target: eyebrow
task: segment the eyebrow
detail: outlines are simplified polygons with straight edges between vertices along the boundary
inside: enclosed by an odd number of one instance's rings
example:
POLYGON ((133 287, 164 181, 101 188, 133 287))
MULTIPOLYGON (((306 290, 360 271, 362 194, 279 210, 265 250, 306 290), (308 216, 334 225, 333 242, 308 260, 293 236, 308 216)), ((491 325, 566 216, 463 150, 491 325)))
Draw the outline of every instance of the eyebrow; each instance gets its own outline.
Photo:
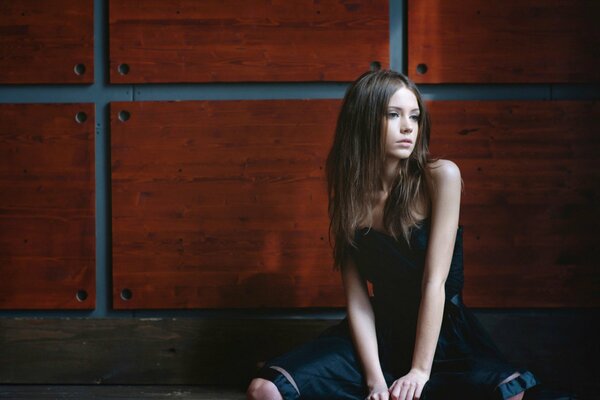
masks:
MULTIPOLYGON (((403 110, 401 107, 391 106, 389 106, 388 109, 403 110)), ((411 112, 420 112, 420 109, 419 108, 415 108, 411 110, 409 111, 411 112)))

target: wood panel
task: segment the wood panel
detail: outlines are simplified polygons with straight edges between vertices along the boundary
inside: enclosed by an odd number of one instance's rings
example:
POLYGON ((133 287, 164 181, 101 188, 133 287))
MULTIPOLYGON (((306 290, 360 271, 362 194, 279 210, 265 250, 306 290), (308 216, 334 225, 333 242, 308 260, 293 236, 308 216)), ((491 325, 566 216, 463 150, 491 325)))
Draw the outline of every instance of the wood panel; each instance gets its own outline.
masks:
POLYGON ((600 238, 597 227, 600 223, 599 197, 600 193, 600 106, 599 102, 566 101, 435 101, 429 104, 433 120, 432 151, 437 157, 453 159, 461 169, 464 185, 461 220, 465 228, 465 298, 467 304, 485 307, 596 307, 600 304, 598 270, 600 259, 596 248, 600 238))
POLYGON ((0 326, 6 334, 0 338, 0 353, 5 361, 12 360, 13 368, 0 370, 0 383, 127 384, 239 384, 247 382, 256 371, 258 363, 290 349, 314 337, 338 321, 330 319, 293 320, 244 318, 211 319, 191 318, 174 319, 168 318, 138 319, 122 319, 92 319, 0 320, 0 326))
POLYGON ((113 255, 113 299, 115 308, 274 307, 334 306, 343 304, 339 274, 333 271, 328 236, 327 202, 324 164, 333 136, 340 100, 124 102, 111 104, 113 255), (123 122, 119 118, 126 111, 130 117, 123 122))
POLYGON ((0 386, 0 398, 15 400, 25 400, 90 399, 166 399, 176 398, 178 400, 246 400, 245 388, 231 385, 211 386, 185 385, 169 385, 165 386, 153 384, 145 385, 49 385, 6 385, 0 386))
MULTIPOLYGON (((256 313, 241 317, 225 313, 223 318, 197 318, 39 319, 0 319, 0 355, 3 361, 0 371, 0 384, 96 384, 97 392, 102 385, 227 385, 243 392, 260 363, 311 339, 339 321, 331 317, 307 317, 288 319, 259 317, 256 313)), ((476 316, 509 360, 532 370, 542 382, 549 382, 551 388, 567 390, 591 400, 600 388, 597 378, 598 338, 598 310, 530 310, 526 311, 504 310, 473 310, 476 316)), ((7 388, 0 386, 0 399, 7 388)), ((558 396, 544 398, 570 398, 558 396)), ((122 398, 138 398, 132 395, 122 398)))
POLYGON ((95 304, 94 139, 94 104, 1 104, 0 109, 0 277, 0 309, 93 309, 95 304))
MULTIPOLYGON (((338 101, 255 101, 159 103, 115 103, 111 110, 113 135, 113 253, 114 302, 116 308, 271 307, 333 306, 342 304, 338 277, 330 270, 323 163, 332 134, 338 101), (117 118, 122 109, 132 116, 124 123, 117 118), (132 299, 122 299, 125 288, 132 293, 132 299)), ((597 273, 598 257, 593 250, 599 238, 594 229, 600 220, 597 207, 599 110, 597 102, 468 102, 447 101, 430 103, 434 120, 433 153, 456 161, 461 168, 466 185, 463 201, 462 221, 466 228, 465 237, 466 300, 471 306, 496 307, 537 307, 595 306, 599 305, 597 273)))
POLYGON ((110 79, 113 83, 176 82, 308 81, 352 81, 361 73, 369 69, 372 62, 377 62, 387 68, 389 63, 389 21, 387 0, 360 0, 351 2, 302 0, 293 2, 258 0, 211 0, 199 2, 194 0, 146 0, 141 8, 138 1, 110 0, 110 79))
POLYGON ((498 83, 583 82, 600 82, 600 70, 598 60, 600 44, 600 2, 593 0, 555 0, 542 2, 533 0, 486 1, 482 0, 448 1, 438 0, 410 0, 408 4, 408 75, 418 83, 498 83))
POLYGON ((93 43, 93 29, 94 25, 93 10, 93 0, 19 0, 19 1, 0 1, 0 84, 45 83, 90 83, 94 82, 93 43))

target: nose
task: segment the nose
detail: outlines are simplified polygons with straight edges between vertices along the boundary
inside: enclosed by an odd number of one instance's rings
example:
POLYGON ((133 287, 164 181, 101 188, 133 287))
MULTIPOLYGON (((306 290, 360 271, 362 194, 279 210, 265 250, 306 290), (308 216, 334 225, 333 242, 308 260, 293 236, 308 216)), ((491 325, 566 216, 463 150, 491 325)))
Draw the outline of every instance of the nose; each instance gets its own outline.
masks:
POLYGON ((409 134, 412 133, 412 127, 410 122, 408 118, 404 117, 406 118, 402 118, 402 120, 400 128, 401 133, 409 134))

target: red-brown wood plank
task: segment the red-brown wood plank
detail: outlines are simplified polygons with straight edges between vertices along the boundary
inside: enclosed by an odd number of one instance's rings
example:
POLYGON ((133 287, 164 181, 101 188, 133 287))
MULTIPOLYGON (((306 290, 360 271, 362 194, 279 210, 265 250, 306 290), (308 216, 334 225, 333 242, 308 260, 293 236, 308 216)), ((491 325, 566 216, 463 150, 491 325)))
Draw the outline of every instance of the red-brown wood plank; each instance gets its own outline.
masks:
POLYGON ((600 259, 598 252, 600 216, 598 197, 600 190, 600 106, 598 102, 574 101, 435 101, 429 103, 433 122, 431 149, 436 156, 453 160, 460 166, 464 183, 461 220, 465 228, 465 299, 468 304, 485 307, 557 307, 566 306, 587 307, 600 305, 600 283, 597 276, 600 259))
POLYGON ((113 83, 178 82, 309 81, 352 81, 361 73, 369 69, 372 62, 377 61, 384 67, 389 67, 389 21, 387 0, 361 0, 350 2, 326 0, 316 2, 311 0, 292 1, 240 0, 145 0, 142 7, 139 1, 110 0, 110 79, 113 83), (121 73, 118 67, 126 63, 128 73, 121 73))
POLYGON ((1 104, 0 109, 0 277, 0 309, 93 309, 95 305, 95 246, 94 127, 95 113, 93 104, 1 104), (86 121, 76 121, 77 113, 85 113, 86 121), (78 291, 84 291, 87 296, 84 300, 77 300, 78 291))
POLYGON ((93 0, 19 0, 19 1, 0 1, 0 84, 45 83, 90 83, 94 82, 93 43, 93 0))
POLYGON ((408 5, 408 72, 410 77, 419 83, 502 83, 579 82, 600 81, 600 67, 598 61, 598 49, 600 45, 600 3, 596 0, 554 0, 550 1, 520 0, 495 1, 479 0, 447 1, 437 0, 409 0, 408 5), (417 73, 417 67, 425 65, 426 73, 417 73))
POLYGON ((113 270, 113 299, 115 308, 274 307, 340 306, 344 303, 339 273, 333 271, 328 236, 327 200, 324 173, 324 162, 332 140, 340 100, 275 100, 263 101, 111 102, 113 270), (123 300, 120 295, 125 288, 132 292, 131 300, 123 300), (122 110, 128 111, 130 118, 123 122, 117 117, 122 110))
MULTIPOLYGON (((113 182, 113 272, 114 300, 116 308, 273 307, 341 306, 341 288, 337 274, 332 272, 327 236, 326 198, 322 166, 331 138, 339 101, 320 100, 316 101, 236 101, 145 103, 115 103, 111 105, 113 182), (123 123, 116 117, 121 109, 130 112, 131 118, 123 123), (132 290, 131 301, 120 298, 122 289, 132 290)), ((439 101, 430 103, 433 117, 432 151, 438 156, 454 160, 460 165, 465 184, 461 222, 465 227, 466 300, 470 305, 490 307, 549 307, 598 305, 598 283, 594 276, 599 260, 593 249, 599 238, 595 228, 600 221, 596 203, 598 189, 599 108, 597 102, 475 101, 439 101)))

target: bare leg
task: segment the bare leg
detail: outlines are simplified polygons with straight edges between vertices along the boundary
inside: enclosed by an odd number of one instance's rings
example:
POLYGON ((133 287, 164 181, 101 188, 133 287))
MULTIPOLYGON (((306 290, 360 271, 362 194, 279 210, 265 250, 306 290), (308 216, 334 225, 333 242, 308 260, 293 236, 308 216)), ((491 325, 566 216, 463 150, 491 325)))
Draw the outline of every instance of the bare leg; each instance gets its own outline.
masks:
MULTIPOLYGON (((515 372, 500 383, 501 384, 508 382, 513 379, 518 378, 516 377, 520 376, 520 373, 516 372, 515 372)), ((516 395, 509 398, 506 400, 522 400, 524 395, 524 392, 521 392, 516 395)))
POLYGON ((283 400, 283 399, 277 388, 271 381, 260 378, 256 378, 252 380, 246 394, 248 400, 283 400))

